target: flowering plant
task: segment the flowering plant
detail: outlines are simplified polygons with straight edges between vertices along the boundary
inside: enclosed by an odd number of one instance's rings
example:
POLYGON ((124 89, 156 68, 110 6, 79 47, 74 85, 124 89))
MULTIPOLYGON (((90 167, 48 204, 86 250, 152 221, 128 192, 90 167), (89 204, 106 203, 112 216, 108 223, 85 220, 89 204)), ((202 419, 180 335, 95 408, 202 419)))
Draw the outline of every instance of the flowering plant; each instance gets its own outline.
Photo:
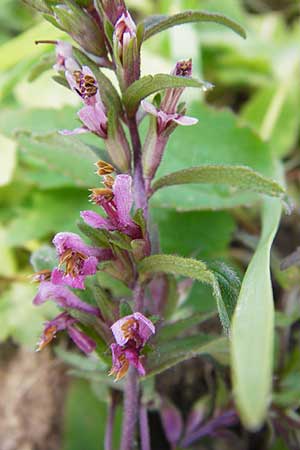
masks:
MULTIPOLYGON (((150 441, 147 410, 155 406, 160 408, 166 435, 172 446, 189 446, 207 432, 212 433, 226 425, 236 424, 239 416, 229 400, 207 426, 207 431, 203 431, 202 419, 197 412, 190 417, 184 430, 181 418, 174 406, 151 389, 151 396, 147 392, 147 382, 157 374, 183 361, 205 352, 221 364, 227 351, 228 337, 237 335, 239 330, 231 329, 231 322, 239 293, 240 283, 236 273, 224 263, 206 263, 195 258, 188 258, 162 253, 151 215, 151 200, 158 190, 175 185, 207 183, 221 183, 237 189, 248 190, 279 198, 283 197, 284 189, 276 182, 244 166, 208 165, 190 167, 161 177, 157 176, 169 140, 178 126, 197 126, 198 119, 186 115, 187 105, 180 101, 185 89, 190 87, 207 91, 213 87, 210 83, 193 79, 191 58, 176 62, 170 73, 141 76, 141 49, 144 41, 167 28, 188 22, 211 21, 225 25, 242 36, 244 32, 238 24, 221 15, 188 11, 171 17, 157 16, 137 24, 123 1, 26 0, 43 12, 49 20, 72 37, 79 47, 60 41, 52 41, 56 54, 54 69, 58 72, 57 80, 71 90, 84 103, 78 114, 81 126, 73 130, 61 130, 60 134, 65 136, 91 133, 102 141, 106 149, 106 158, 95 160, 99 184, 90 188, 90 199, 93 209, 80 211, 79 228, 83 237, 66 231, 56 234, 53 240, 57 258, 52 264, 36 267, 34 254, 32 259, 36 269, 33 279, 40 284, 33 304, 38 305, 52 299, 61 311, 59 315, 46 323, 38 344, 39 351, 54 339, 59 331, 66 330, 77 347, 87 355, 96 354, 108 367, 106 372, 124 387, 123 425, 120 450, 132 450, 138 438, 142 450, 150 450, 150 441), (176 320, 176 309, 189 288, 189 282, 178 277, 197 280, 210 286, 216 300, 220 318, 226 337, 199 333, 174 339, 209 318, 200 316, 176 320), (103 272, 130 290, 130 300, 126 302, 100 284, 103 272), (146 115, 149 119, 148 130, 143 138, 141 130, 146 115), (117 86, 113 83, 107 71, 115 75, 117 86)), ((110 413, 104 450, 111 450, 114 415, 110 413)), ((266 415, 265 403, 256 423, 249 425, 258 426, 266 415)), ((270 245, 272 231, 266 229, 266 246, 270 245)), ((268 379, 265 394, 269 392, 270 384, 268 379)), ((237 381, 242 382, 237 369, 237 381)))

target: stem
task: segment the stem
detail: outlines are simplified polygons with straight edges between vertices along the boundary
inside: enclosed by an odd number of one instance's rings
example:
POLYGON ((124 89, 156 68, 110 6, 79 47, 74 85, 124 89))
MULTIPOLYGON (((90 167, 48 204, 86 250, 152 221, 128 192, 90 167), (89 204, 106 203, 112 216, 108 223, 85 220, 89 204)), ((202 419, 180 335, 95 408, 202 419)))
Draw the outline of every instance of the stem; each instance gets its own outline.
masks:
POLYGON ((138 129, 137 125, 136 118, 133 118, 128 120, 129 129, 130 133, 133 150, 134 160, 134 175, 133 179, 134 185, 134 191, 136 207, 143 209, 145 217, 147 220, 148 212, 148 208, 147 197, 145 189, 145 184, 143 174, 141 152, 141 143, 138 129))
POLYGON ((140 410, 140 430, 141 446, 141 450, 151 450, 150 438, 149 427, 147 409, 144 405, 141 405, 140 410))
POLYGON ((112 450, 113 448, 113 431, 114 423, 116 408, 116 404, 117 404, 114 393, 112 392, 110 397, 110 401, 108 407, 108 414, 106 427, 105 436, 105 450, 112 450))
POLYGON ((138 407, 138 398, 139 394, 138 375, 136 369, 130 366, 127 377, 127 381, 125 389, 124 398, 124 404, 123 415, 124 413, 123 423, 121 445, 120 450, 132 450, 133 446, 135 430, 136 423, 137 419, 138 407))
POLYGON ((138 283, 137 283, 134 290, 134 308, 136 312, 143 312, 144 308, 144 287, 138 283))

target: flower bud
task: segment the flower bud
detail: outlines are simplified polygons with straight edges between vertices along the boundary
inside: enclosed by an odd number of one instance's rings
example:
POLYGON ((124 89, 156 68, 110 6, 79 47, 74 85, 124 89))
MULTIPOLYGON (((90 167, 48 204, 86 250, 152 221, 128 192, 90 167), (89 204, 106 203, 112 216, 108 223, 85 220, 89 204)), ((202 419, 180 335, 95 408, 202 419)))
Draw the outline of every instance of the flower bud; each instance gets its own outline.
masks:
POLYGON ((125 0, 99 0, 99 2, 101 6, 103 11, 112 24, 114 25, 122 14, 126 12, 126 7, 124 1, 125 0))
POLYGON ((176 406, 164 397, 161 404, 160 412, 162 423, 167 439, 172 446, 175 446, 178 442, 181 436, 183 428, 183 423, 181 415, 179 410, 175 407, 176 406))
POLYGON ((136 31, 137 31, 136 26, 128 11, 125 11, 119 18, 115 24, 113 39, 114 45, 114 56, 117 68, 117 72, 121 88, 124 90, 132 83, 139 78, 140 72, 140 51, 138 43, 136 31))

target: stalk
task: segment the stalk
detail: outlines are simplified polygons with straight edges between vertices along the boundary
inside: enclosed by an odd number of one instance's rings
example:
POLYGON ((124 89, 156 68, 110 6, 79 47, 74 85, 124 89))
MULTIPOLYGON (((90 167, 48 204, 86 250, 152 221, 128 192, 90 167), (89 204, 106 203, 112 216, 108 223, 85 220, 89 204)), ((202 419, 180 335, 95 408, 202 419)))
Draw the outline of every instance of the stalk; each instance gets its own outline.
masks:
POLYGON ((149 427, 147 411, 147 408, 143 405, 141 405, 140 410, 140 418, 139 416, 140 422, 140 430, 141 446, 141 450, 151 450, 150 438, 149 427))
POLYGON ((124 395, 124 408, 123 413, 124 415, 122 432, 121 445, 120 450, 132 450, 133 447, 135 431, 138 413, 138 399, 139 393, 138 374, 135 368, 131 367, 130 368, 127 375, 127 380, 124 395))

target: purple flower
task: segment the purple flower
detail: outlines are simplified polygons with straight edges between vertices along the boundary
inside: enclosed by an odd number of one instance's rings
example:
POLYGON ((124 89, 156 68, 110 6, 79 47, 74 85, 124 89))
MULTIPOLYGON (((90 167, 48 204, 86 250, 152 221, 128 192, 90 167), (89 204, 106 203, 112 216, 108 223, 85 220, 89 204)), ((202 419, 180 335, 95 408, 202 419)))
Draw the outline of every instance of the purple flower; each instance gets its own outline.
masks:
POLYGON ((183 421, 179 410, 167 399, 163 399, 160 409, 160 414, 162 421, 163 426, 167 439, 174 449, 179 440, 183 430, 183 421))
POLYGON ((116 343, 112 343, 110 347, 112 352, 112 368, 108 375, 116 375, 115 381, 118 381, 125 376, 128 370, 130 365, 136 368, 141 376, 144 376, 146 372, 141 360, 144 358, 139 355, 139 351, 134 347, 128 347, 124 348, 116 343))
POLYGON ((39 286, 38 292, 33 301, 34 305, 39 305, 49 300, 53 300, 57 305, 65 309, 73 309, 97 316, 101 316, 100 315, 99 309, 82 301, 80 298, 70 291, 67 287, 63 286, 56 285, 48 281, 43 281, 39 286))
POLYGON ((151 336, 151 335, 155 333, 155 327, 152 322, 148 319, 142 314, 138 312, 124 317, 120 319, 111 326, 111 329, 118 345, 122 346, 126 345, 130 341, 134 341, 136 346, 140 348, 144 346, 151 336))
POLYGON ((73 71, 81 69, 73 57, 73 53, 72 46, 69 42, 61 41, 57 41, 56 46, 56 63, 53 67, 54 70, 59 71, 66 71, 64 70, 73 71))
POLYGON ((91 353, 95 349, 96 345, 94 341, 85 334, 72 325, 78 321, 66 312, 62 313, 52 320, 45 323, 45 327, 43 332, 38 343, 37 351, 41 351, 47 345, 56 337, 57 332, 67 330, 69 335, 74 342, 83 352, 87 353, 91 353))
POLYGON ((74 233, 61 232, 56 235, 53 240, 53 244, 55 245, 59 259, 59 267, 54 269, 52 272, 51 279, 52 283, 61 285, 62 284, 66 284, 74 288, 84 289, 84 280, 89 275, 93 275, 96 273, 98 263, 102 260, 106 260, 111 259, 112 255, 111 250, 96 248, 86 245, 78 235, 74 233))
POLYGON ((132 190, 131 191, 132 180, 129 175, 121 174, 116 177, 112 186, 112 189, 108 188, 100 189, 93 189, 92 192, 91 200, 102 207, 108 216, 105 218, 92 211, 82 211, 81 216, 86 223, 92 227, 95 228, 105 229, 109 231, 118 230, 134 238, 138 238, 142 236, 139 228, 132 220, 130 214, 131 208, 133 203, 132 190))
POLYGON ((82 66, 82 69, 72 71, 66 70, 65 75, 71 89, 79 95, 83 102, 87 105, 95 105, 96 102, 101 101, 99 94, 99 90, 97 81, 93 73, 90 68, 86 66, 82 66))
POLYGON ((144 100, 141 103, 144 110, 148 113, 156 117, 157 119, 157 134, 161 134, 169 128, 172 123, 176 125, 190 126, 196 124, 198 121, 198 119, 187 116, 177 113, 170 113, 166 112, 161 109, 158 109, 151 103, 144 100))

